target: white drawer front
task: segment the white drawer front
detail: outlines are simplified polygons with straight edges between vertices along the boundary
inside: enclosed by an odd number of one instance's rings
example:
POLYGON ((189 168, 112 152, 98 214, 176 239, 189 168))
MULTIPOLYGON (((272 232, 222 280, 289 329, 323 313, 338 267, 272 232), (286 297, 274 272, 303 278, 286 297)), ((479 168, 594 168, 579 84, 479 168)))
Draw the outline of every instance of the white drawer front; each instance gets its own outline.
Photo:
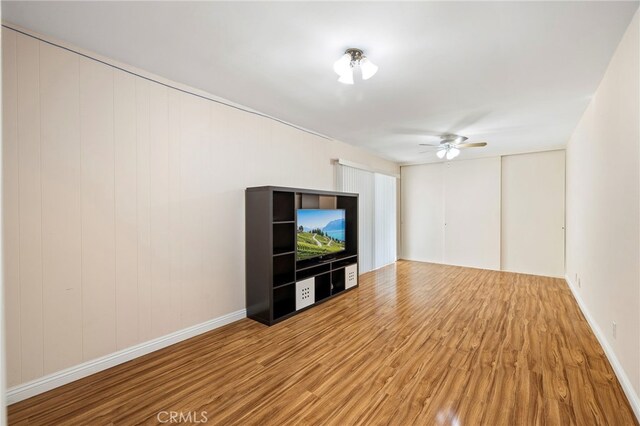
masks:
POLYGON ((350 265, 345 268, 345 286, 347 289, 356 286, 358 283, 357 264, 352 264, 354 265, 350 265))
POLYGON ((296 310, 298 310, 313 304, 315 303, 315 278, 310 278, 296 283, 296 310))

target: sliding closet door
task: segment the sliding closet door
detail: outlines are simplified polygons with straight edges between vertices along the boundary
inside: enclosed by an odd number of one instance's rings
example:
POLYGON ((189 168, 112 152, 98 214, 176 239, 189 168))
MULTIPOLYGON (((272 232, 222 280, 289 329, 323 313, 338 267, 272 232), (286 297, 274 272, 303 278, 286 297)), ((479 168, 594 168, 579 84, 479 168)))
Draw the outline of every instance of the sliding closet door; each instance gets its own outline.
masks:
POLYGON ((548 276, 563 277, 564 271, 565 171, 565 151, 554 151, 502 157, 502 270, 548 276))
POLYGON ((445 163, 419 165, 401 167, 401 199, 402 259, 436 263, 443 263, 444 230, 445 214, 444 187, 444 173, 445 163))
POLYGON ((448 264, 499 270, 500 266, 500 225, 501 203, 500 194, 501 162, 499 157, 466 161, 457 161, 446 164, 444 176, 445 224, 444 263, 448 264))
POLYGON ((363 273, 374 269, 374 254, 373 250, 374 242, 374 182, 375 180, 374 173, 346 166, 338 165, 337 173, 338 191, 355 193, 359 194, 358 242, 359 254, 359 272, 363 273))

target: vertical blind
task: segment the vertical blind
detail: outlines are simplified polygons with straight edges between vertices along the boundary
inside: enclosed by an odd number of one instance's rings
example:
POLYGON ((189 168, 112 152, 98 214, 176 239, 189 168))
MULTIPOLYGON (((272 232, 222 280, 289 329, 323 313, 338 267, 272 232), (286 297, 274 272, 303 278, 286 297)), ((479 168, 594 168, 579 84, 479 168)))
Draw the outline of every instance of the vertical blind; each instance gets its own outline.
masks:
POLYGON ((374 215, 374 237, 375 243, 374 258, 374 267, 378 268, 397 261, 397 225, 396 216, 397 212, 396 205, 396 178, 387 175, 375 173, 374 186, 374 198, 375 202, 374 215))
POLYGON ((396 261, 396 177, 389 176, 343 165, 338 165, 337 176, 338 191, 359 193, 359 227, 358 231, 359 267, 361 273, 373 270, 396 261))

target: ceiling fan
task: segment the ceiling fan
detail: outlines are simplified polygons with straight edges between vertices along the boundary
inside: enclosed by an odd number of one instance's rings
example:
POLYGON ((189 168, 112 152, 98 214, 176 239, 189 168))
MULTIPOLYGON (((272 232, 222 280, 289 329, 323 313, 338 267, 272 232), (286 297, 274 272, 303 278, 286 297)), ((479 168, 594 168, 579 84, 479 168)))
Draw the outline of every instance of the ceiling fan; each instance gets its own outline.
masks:
POLYGON ((468 139, 467 137, 453 134, 440 135, 441 140, 439 144, 418 144, 421 146, 437 149, 436 155, 441 159, 445 157, 450 160, 458 156, 460 152, 460 149, 480 147, 486 146, 487 142, 465 143, 468 139))

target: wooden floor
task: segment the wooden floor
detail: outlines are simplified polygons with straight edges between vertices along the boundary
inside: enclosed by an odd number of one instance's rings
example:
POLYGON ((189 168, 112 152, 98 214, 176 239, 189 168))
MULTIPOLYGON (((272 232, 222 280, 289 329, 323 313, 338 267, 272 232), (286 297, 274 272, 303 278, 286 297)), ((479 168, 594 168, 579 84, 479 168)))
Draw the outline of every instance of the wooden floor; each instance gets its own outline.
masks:
POLYGON ((180 412, 194 423, 206 416, 210 424, 275 425, 287 424, 502 425, 632 425, 637 424, 628 403, 600 347, 563 280, 533 276, 404 261, 361 277, 361 287, 270 328, 246 319, 8 407, 11 424, 155 424, 169 419, 169 411, 180 412))

